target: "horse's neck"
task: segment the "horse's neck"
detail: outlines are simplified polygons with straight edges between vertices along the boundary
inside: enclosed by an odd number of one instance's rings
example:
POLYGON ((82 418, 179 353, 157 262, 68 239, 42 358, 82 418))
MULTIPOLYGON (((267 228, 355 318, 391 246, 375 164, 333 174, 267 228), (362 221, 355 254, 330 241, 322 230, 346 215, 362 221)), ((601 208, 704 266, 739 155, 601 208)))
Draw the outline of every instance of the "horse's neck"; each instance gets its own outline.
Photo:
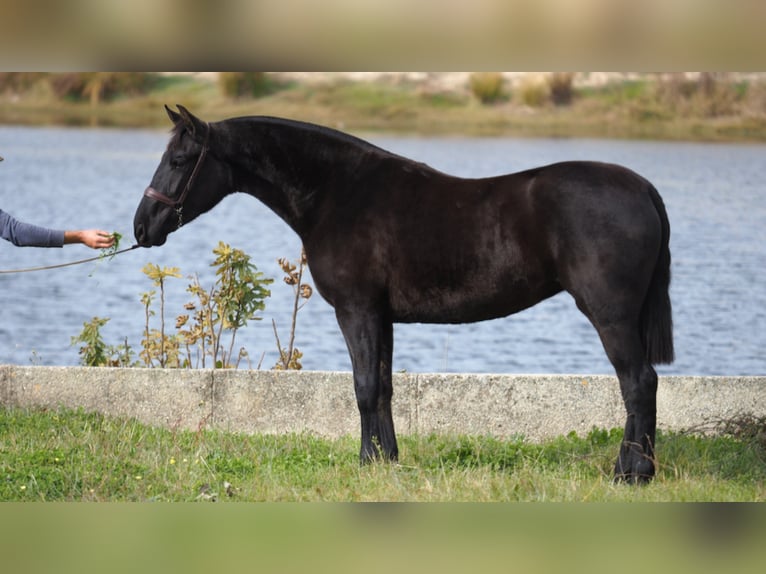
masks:
POLYGON ((271 126, 269 130, 259 130, 255 128, 232 137, 233 146, 230 153, 236 168, 238 190, 256 197, 282 218, 300 235, 306 233, 319 203, 328 191, 338 192, 338 189, 328 190, 328 182, 345 180, 343 173, 352 171, 360 160, 362 152, 320 133, 304 132, 288 126, 283 133, 271 126), (240 150, 248 150, 244 154, 240 150))

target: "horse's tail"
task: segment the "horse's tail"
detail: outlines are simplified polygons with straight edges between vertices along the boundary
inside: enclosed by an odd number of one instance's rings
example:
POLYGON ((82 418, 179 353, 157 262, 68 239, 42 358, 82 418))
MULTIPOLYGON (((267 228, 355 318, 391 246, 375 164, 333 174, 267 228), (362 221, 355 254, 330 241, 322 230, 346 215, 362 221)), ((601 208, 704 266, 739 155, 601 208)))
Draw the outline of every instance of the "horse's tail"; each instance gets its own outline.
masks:
POLYGON ((647 360, 652 364, 667 364, 672 363, 675 357, 674 349, 672 311, 669 290, 671 275, 670 265, 671 257, 669 248, 670 228, 667 213, 663 202, 657 190, 650 184, 650 196, 661 220, 661 247, 640 315, 640 329, 647 360))

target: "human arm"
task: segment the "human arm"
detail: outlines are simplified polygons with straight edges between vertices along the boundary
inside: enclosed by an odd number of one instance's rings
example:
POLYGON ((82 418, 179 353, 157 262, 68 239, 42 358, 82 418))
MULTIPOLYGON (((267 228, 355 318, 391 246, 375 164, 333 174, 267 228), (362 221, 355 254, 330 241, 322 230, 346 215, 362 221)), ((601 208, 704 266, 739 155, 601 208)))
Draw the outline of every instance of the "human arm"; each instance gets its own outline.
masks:
POLYGON ((61 230, 50 229, 22 222, 16 219, 9 214, 0 210, 0 236, 17 246, 48 247, 59 247, 63 246, 65 238, 65 232, 61 230))
POLYGON ((110 247, 114 244, 114 236, 106 231, 92 229, 88 230, 56 230, 21 222, 9 214, 0 210, 0 236, 17 246, 48 247, 61 247, 65 244, 81 243, 95 249, 102 249, 110 247))

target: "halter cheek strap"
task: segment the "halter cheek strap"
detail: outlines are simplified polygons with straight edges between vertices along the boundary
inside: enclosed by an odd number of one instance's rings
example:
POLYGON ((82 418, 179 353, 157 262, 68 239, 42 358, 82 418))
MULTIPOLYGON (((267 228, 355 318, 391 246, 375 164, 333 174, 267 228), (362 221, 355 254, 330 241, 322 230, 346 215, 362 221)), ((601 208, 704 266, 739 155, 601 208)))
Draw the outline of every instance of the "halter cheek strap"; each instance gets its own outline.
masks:
POLYGON ((197 176, 206 157, 209 148, 210 128, 206 122, 206 132, 202 150, 199 156, 191 174, 182 192, 177 199, 170 198, 166 195, 159 192, 150 186, 145 189, 144 196, 146 197, 172 207, 175 211, 178 217, 178 228, 182 227, 183 223, 183 205, 197 176))

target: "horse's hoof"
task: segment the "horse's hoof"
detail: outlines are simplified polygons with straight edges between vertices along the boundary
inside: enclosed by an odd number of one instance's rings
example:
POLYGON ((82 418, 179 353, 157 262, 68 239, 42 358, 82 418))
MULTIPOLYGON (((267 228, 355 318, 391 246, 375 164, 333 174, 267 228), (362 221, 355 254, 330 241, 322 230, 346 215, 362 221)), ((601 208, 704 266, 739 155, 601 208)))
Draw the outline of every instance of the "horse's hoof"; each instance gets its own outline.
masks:
POLYGON ((655 474, 655 466, 652 460, 642 453, 631 452, 626 456, 620 456, 617 461, 614 472, 614 483, 639 484, 648 484, 653 478, 655 474))

